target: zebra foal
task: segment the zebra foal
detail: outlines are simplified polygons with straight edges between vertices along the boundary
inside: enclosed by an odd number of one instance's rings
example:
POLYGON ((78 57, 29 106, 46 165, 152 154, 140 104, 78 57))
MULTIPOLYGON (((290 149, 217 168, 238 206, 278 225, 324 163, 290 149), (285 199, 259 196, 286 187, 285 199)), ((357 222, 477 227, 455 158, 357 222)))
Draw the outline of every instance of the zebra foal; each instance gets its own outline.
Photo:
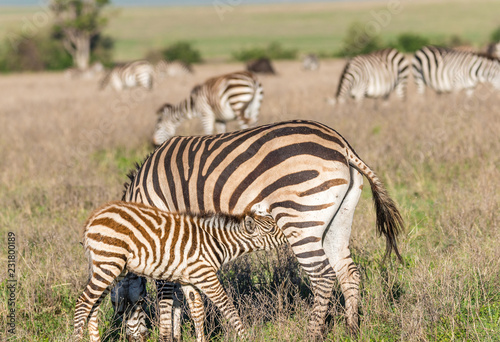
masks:
POLYGON ((83 337, 83 330, 86 320, 90 315, 88 328, 91 341, 100 341, 97 319, 97 312, 102 301, 108 293, 110 285, 124 277, 128 271, 148 277, 182 283, 196 329, 197 341, 205 341, 203 326, 205 313, 199 290, 209 297, 241 336, 245 334, 245 330, 235 308, 228 298, 216 275, 217 270, 224 264, 244 254, 254 251, 274 248, 287 241, 271 216, 261 216, 251 212, 241 216, 231 216, 223 214, 202 213, 196 215, 188 214, 170 213, 141 204, 122 202, 114 202, 97 209, 90 217, 85 226, 83 237, 83 243, 89 262, 90 279, 82 295, 77 299, 74 320, 74 341, 80 341, 83 337))
POLYGON ((335 98, 331 100, 332 104, 345 102, 346 98, 350 97, 354 98, 357 102, 361 102, 364 97, 389 99, 388 98, 393 90, 399 98, 406 98, 407 81, 409 74, 409 63, 406 57, 401 53, 395 49, 386 49, 368 54, 357 56, 348 61, 342 73, 335 98))
POLYGON ((434 90, 438 93, 442 93, 457 92, 465 88, 467 96, 472 95, 476 86, 480 83, 490 82, 496 89, 500 89, 500 61, 494 58, 468 51, 457 50, 432 46, 426 46, 415 52, 412 61, 412 69, 418 93, 423 94, 426 86, 434 90))
POLYGON ((262 86, 253 73, 244 71, 227 74, 209 79, 204 84, 195 86, 192 90, 189 97, 177 105, 165 104, 157 111, 158 119, 153 138, 153 144, 159 145, 174 135, 176 129, 183 121, 197 117, 201 118, 204 134, 213 134, 215 129, 219 134, 225 132, 227 121, 237 120, 241 128, 246 128, 254 124, 257 120, 263 95, 263 90, 262 86))

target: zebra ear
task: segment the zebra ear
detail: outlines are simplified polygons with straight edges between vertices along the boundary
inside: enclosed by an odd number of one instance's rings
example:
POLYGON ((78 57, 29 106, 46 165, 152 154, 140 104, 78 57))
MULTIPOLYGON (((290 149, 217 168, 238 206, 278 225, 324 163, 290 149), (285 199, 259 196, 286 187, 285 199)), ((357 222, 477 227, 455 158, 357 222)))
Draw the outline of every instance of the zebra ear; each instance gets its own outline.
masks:
POLYGON ((245 228, 248 233, 252 234, 255 232, 256 228, 256 223, 253 217, 249 216, 246 216, 244 220, 244 224, 245 228))

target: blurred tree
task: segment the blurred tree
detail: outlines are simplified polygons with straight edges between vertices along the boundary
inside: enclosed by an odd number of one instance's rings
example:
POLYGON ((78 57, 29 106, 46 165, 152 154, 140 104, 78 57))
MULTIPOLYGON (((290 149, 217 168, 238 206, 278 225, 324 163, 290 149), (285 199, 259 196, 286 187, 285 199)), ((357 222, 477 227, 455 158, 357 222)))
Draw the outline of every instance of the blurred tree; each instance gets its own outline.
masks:
POLYGON ((74 63, 77 68, 81 70, 86 70, 89 66, 92 39, 99 35, 102 29, 107 23, 107 18, 103 16, 102 11, 104 7, 110 3, 110 0, 51 0, 50 7, 55 15, 56 24, 55 31, 60 31, 62 41, 66 50, 71 54, 74 63))
POLYGON ((491 33, 490 40, 491 38, 491 42, 500 42, 500 27, 498 27, 491 33))
POLYGON ((337 55, 341 57, 351 57, 362 54, 366 54, 374 51, 382 49, 382 43, 378 34, 376 31, 372 31, 369 26, 363 24, 359 22, 353 22, 348 29, 347 33, 342 42, 342 47, 337 55))

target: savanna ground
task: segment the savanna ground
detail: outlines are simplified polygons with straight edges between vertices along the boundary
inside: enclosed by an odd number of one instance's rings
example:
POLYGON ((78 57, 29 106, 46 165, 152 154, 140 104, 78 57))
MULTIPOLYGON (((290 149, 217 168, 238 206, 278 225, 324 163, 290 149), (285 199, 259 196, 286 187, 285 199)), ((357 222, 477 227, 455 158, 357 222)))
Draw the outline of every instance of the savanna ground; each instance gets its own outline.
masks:
MULTIPOLYGON (((471 98, 460 95, 437 95, 428 91, 425 97, 418 96, 411 84, 406 103, 394 97, 387 102, 367 100, 360 105, 329 106, 325 98, 333 95, 344 60, 323 61, 319 72, 303 72, 298 61, 275 63, 278 76, 260 76, 265 92, 259 123, 299 118, 318 120, 338 130, 384 181, 403 214, 407 227, 399 242, 404 264, 391 261, 381 266, 385 243, 376 233, 370 192, 366 186, 354 217, 351 250, 362 275, 360 341, 500 341, 500 251, 499 247, 500 151, 498 106, 500 93, 481 86, 471 98)), ((74 303, 87 281, 87 264, 80 241, 82 225, 90 211, 107 201, 120 199, 127 171, 151 151, 150 143, 155 122, 155 110, 165 101, 176 102, 186 96, 193 85, 213 75, 242 69, 240 64, 196 65, 194 75, 160 80, 151 92, 136 90, 117 93, 110 89, 98 91, 97 80, 69 79, 61 73, 19 74, 0 77, 1 108, 0 163, 0 340, 39 341, 67 341, 71 335, 74 303), (8 231, 15 233, 17 287, 15 301, 16 336, 8 335, 6 326, 9 294, 7 276, 8 231)), ((306 330, 312 299, 308 286, 287 247, 276 251, 255 254, 228 266, 221 275, 251 333, 252 341, 308 341, 306 330)), ((351 341, 344 327, 342 298, 337 287, 329 316, 327 340, 351 341)), ((210 309, 208 331, 215 340, 227 341, 234 340, 231 328, 218 323, 216 310, 210 309)), ((121 340, 118 327, 111 325, 112 309, 108 298, 102 309, 102 335, 107 340, 121 340)), ((179 134, 200 133, 199 121, 184 123, 179 134)), ((183 327, 184 341, 194 341, 194 331, 186 318, 183 327)))

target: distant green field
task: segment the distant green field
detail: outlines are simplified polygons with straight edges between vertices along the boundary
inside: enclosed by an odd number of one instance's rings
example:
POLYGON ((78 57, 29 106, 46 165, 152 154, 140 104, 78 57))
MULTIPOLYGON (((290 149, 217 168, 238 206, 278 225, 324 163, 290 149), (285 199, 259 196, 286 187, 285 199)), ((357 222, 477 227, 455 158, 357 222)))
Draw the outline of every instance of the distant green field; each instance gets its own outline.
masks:
MULTIPOLYGON (((403 0, 380 2, 358 2, 299 4, 241 5, 233 7, 229 6, 218 9, 214 6, 180 7, 130 7, 110 10, 111 18, 105 32, 116 39, 115 59, 125 60, 143 57, 149 50, 162 47, 179 40, 191 41, 202 53, 203 57, 211 59, 228 59, 233 51, 258 45, 264 46, 273 41, 281 42, 284 47, 297 49, 301 52, 332 52, 338 50, 348 27, 352 22, 357 21, 367 25, 368 29, 380 30, 380 35, 384 41, 391 41, 401 32, 412 32, 424 35, 434 40, 443 39, 452 35, 458 35, 479 47, 486 44, 492 31, 500 25, 500 1, 492 0, 464 1, 415 1, 403 0), (399 13, 390 14, 388 7, 392 3, 399 4, 399 13), (376 21, 377 13, 383 18, 376 21)), ((37 8, 0 8, 0 39, 4 38, 9 30, 18 29, 37 12, 45 11, 42 7, 37 8)))

